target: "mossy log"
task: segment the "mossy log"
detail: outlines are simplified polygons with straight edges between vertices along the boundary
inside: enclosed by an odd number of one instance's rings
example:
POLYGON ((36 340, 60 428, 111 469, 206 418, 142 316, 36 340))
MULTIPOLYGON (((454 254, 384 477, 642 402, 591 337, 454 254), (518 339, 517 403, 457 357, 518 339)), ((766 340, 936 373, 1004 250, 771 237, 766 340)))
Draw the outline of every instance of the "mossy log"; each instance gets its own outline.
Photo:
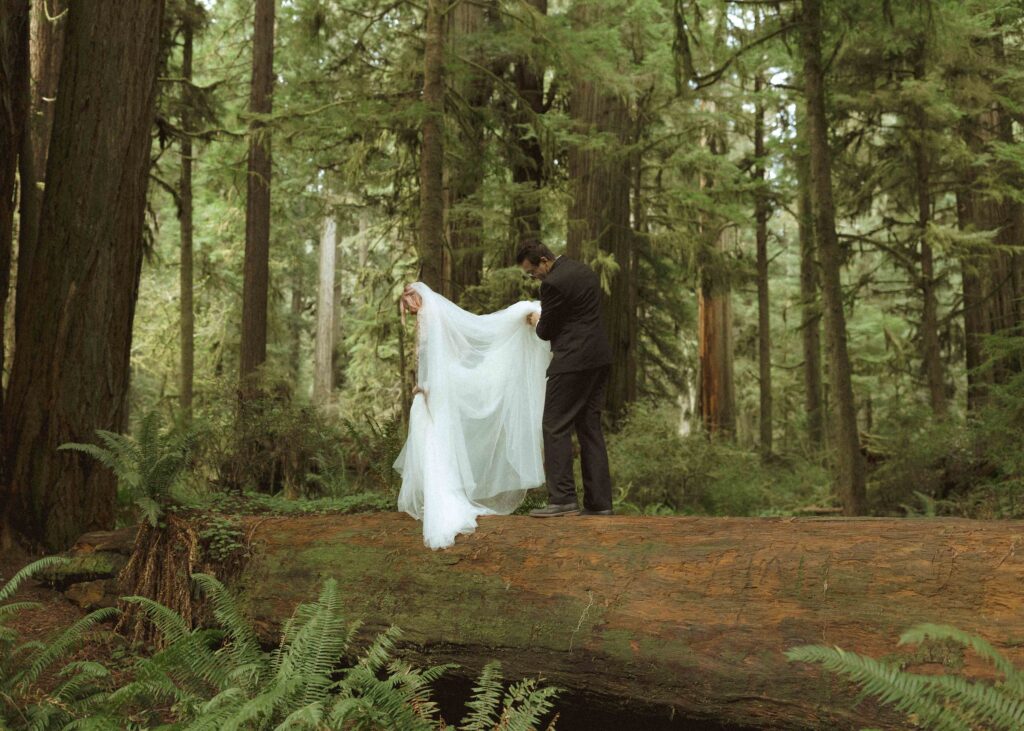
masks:
POLYGON ((298 602, 312 598, 325 577, 334 577, 345 590, 351 616, 364 619, 368 633, 394 624, 404 630, 404 656, 419 663, 457 662, 472 674, 491 658, 502 660, 507 677, 543 676, 547 681, 591 702, 741 726, 805 729, 907 726, 869 700, 854 706, 855 690, 814 667, 787 662, 784 650, 802 644, 829 644, 874 656, 900 658, 912 667, 966 664, 967 672, 988 672, 978 661, 951 648, 897 648, 900 631, 920 622, 946 623, 982 635, 1022 665, 1024 574, 1024 523, 956 520, 571 517, 543 520, 515 516, 483 518, 475 535, 458 537, 455 547, 435 553, 423 547, 419 524, 402 514, 252 518, 253 555, 236 586, 265 637, 270 641, 298 602))

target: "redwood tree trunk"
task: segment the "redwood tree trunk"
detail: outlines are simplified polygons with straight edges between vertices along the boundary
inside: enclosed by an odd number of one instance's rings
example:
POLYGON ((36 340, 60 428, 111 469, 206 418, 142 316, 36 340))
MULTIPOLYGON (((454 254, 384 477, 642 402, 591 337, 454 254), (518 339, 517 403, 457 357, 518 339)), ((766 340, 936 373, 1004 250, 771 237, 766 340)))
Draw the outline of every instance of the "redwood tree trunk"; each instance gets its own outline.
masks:
MULTIPOLYGON (((920 233, 920 287, 922 295, 922 319, 920 329, 922 363, 926 379, 932 412, 939 417, 945 416, 947 409, 944 371, 941 356, 938 328, 938 305, 935 280, 933 251, 928 239, 928 226, 931 220, 930 163, 925 143, 921 140, 915 147, 915 161, 917 173, 918 225, 920 233)), ((922 114, 919 129, 921 135, 925 133, 922 114)))
MULTIPOLYGON (((490 75, 471 65, 456 82, 457 92, 464 104, 458 129, 461 152, 457 162, 452 163, 447 192, 449 202, 447 219, 448 239, 452 257, 451 276, 451 291, 453 300, 461 301, 465 289, 481 284, 484 260, 483 219, 473 209, 472 202, 484 179, 485 135, 483 114, 493 92, 493 82, 490 75)), ((488 62, 480 52, 463 49, 461 41, 469 41, 470 48, 479 42, 480 34, 487 26, 489 19, 488 9, 479 4, 462 2, 454 5, 448 13, 447 37, 454 53, 461 55, 470 55, 480 67, 488 62)))
POLYGON ((444 88, 444 22, 445 0, 427 0, 423 98, 424 116, 422 127, 418 245, 421 267, 420 280, 439 293, 446 288, 444 269, 444 118, 445 109, 444 88))
POLYGON ((335 310, 335 261, 337 245, 336 221, 328 211, 324 217, 320 243, 316 334, 315 339, 313 391, 313 403, 319 405, 326 404, 333 390, 333 363, 335 324, 334 320, 335 310))
MULTIPOLYGON (((544 156, 540 140, 538 119, 545 111, 543 83, 543 69, 538 67, 533 59, 526 57, 517 60, 513 67, 512 75, 517 97, 511 136, 515 143, 511 151, 511 163, 512 179, 516 187, 512 200, 513 244, 507 264, 514 264, 514 253, 525 241, 542 239, 540 202, 539 197, 544 181, 544 156)), ((547 15, 547 0, 528 0, 528 4, 539 14, 547 15)))
MULTIPOLYGON (((804 406, 808 438, 812 447, 821 448, 824 443, 824 418, 822 382, 820 333, 821 311, 818 286, 819 278, 811 205, 809 157, 805 150, 797 150, 796 163, 798 186, 798 214, 800 254, 800 326, 803 356, 804 406)), ((802 133, 799 139, 806 139, 806 134, 802 133)), ((805 122, 801 127, 806 128, 805 122)))
MULTIPOLYGON (((698 294, 698 343, 699 377, 698 405, 702 424, 710 436, 734 437, 736 426, 735 393, 733 374, 733 349, 731 295, 729 290, 713 279, 706 270, 701 275, 701 284, 698 294)), ((711 245, 719 252, 724 252, 728 232, 720 231, 711 245)))
POLYGON ((836 457, 835 484, 845 515, 862 515, 866 508, 864 465, 860 449, 850 361, 847 349, 846 328, 841 279, 842 258, 835 226, 835 217, 832 193, 830 152, 828 146, 825 101, 825 83, 821 53, 822 19, 821 14, 822 0, 803 0, 802 47, 804 57, 804 81, 807 98, 808 137, 810 160, 812 209, 822 275, 822 289, 831 392, 835 403, 835 437, 833 441, 836 457))
MULTIPOLYGON (((265 121, 254 118, 250 125, 247 188, 246 235, 244 266, 242 324, 240 355, 240 376, 243 381, 250 380, 266 359, 269 276, 269 254, 271 195, 271 172, 272 168, 270 131, 265 121)), ((275 0, 255 0, 252 74, 250 92, 250 112, 255 115, 268 115, 272 109, 275 0)))
MULTIPOLYGON (((3 372, 6 359, 4 338, 13 246, 13 227, 17 196, 17 178, 19 151, 24 156, 24 141, 26 134, 28 96, 29 0, 3 0, 0 10, 0 373, 3 372)), ((0 414, 3 406, 3 392, 0 386, 0 414)))
MULTIPOLYGON (((754 153, 757 160, 755 167, 755 182, 759 187, 755 194, 756 256, 758 302, 758 335, 760 410, 760 448, 763 455, 771 454, 773 447, 772 383, 771 374, 771 345, 768 258, 767 248, 769 208, 766 187, 765 154, 764 104, 759 98, 755 108, 754 153)), ((755 79, 755 94, 761 94, 762 80, 758 75, 755 79)))
POLYGON ((155 83, 163 8, 163 0, 123 0, 117 3, 74 3, 70 6, 36 253, 20 276, 25 292, 16 315, 17 344, 4 415, 4 447, 8 468, 5 480, 11 517, 17 531, 51 548, 65 548, 83 531, 112 524, 115 483, 110 471, 85 454, 55 451, 63 442, 95 440, 95 429, 123 431, 126 425, 131 335, 143 250, 142 232, 155 97, 155 83))
MULTIPOLYGON (((731 437, 735 435, 736 423, 731 295, 728 284, 715 276, 715 271, 721 268, 713 260, 724 255, 727 240, 733 233, 733 229, 705 216, 700 228, 703 238, 699 255, 700 285, 698 291, 698 344, 699 378, 698 405, 702 424, 709 436, 731 437)), ((704 141, 712 154, 724 154, 724 146, 716 135, 712 135, 704 141)), ((715 182, 708 176, 703 175, 700 182, 701 187, 712 188, 715 182)))
MULTIPOLYGON (((613 256, 619 270, 611 278, 610 292, 604 301, 603 317, 611 345, 613 356, 607 395, 607 408, 614 419, 635 396, 637 311, 632 293, 634 276, 634 235, 630 223, 631 156, 622 148, 628 144, 630 116, 626 101, 591 79, 581 78, 575 81, 570 104, 570 114, 577 133, 593 137, 610 137, 614 142, 615 148, 598 147, 586 142, 570 147, 568 160, 571 200, 568 213, 567 255, 576 259, 588 259, 599 251, 613 256)), ((577 14, 576 23, 590 23, 592 8, 577 14)))
MULTIPOLYGON (((1009 331, 1023 322, 1020 303, 1023 299, 1021 241, 1024 230, 1021 204, 1009 199, 1002 200, 977 189, 977 173, 968 169, 958 200, 958 216, 961 227, 969 230, 994 232, 993 243, 1004 248, 963 258, 963 288, 968 384, 968 408, 974 411, 986 402, 989 385, 1005 383, 1021 370, 1022 364, 1016 357, 996 358, 988 369, 978 370, 987 360, 983 347, 986 337, 1009 331)), ((981 156, 993 142, 1013 143, 1013 135, 1008 114, 1000 108, 993 108, 964 126, 964 135, 971 151, 981 156)), ((1007 180, 1012 180, 1012 172, 1002 171, 1007 180)))
MULTIPOLYGON (((180 336, 181 364, 179 404, 186 417, 190 419, 192 411, 194 379, 194 341, 193 224, 193 202, 192 179, 193 145, 190 135, 191 127, 187 108, 182 118, 185 135, 181 141, 180 200, 179 218, 180 226, 180 336)), ((190 99, 189 95, 193 72, 193 26, 190 18, 184 25, 182 74, 184 79, 186 100, 190 99)))
MULTIPOLYGON (((1013 639, 1024 635, 1024 615, 1017 610, 1024 573, 1024 554, 1014 550, 1024 522, 941 519, 760 519, 611 517, 596 531, 592 520, 565 518, 555 524, 518 516, 482 518, 476 534, 459 537, 452 548, 433 552, 422 547, 422 525, 403 514, 253 519, 248 528, 256 549, 237 586, 264 639, 276 643, 280 626, 298 603, 313 597, 325 577, 335 577, 346 592, 347 609, 371 633, 395 624, 403 630, 402 656, 423 665, 457 661, 471 677, 487 660, 500 659, 507 678, 543 675, 548 683, 565 689, 564 700, 583 694, 596 706, 655 707, 661 717, 705 718, 730 726, 782 729, 908 728, 904 717, 879 709, 872 699, 856 704, 857 689, 813 667, 787 662, 784 651, 800 644, 826 644, 907 663, 913 670, 935 660, 896 644, 901 631, 918 622, 940 621, 986 637, 1020 667, 1024 651, 1013 639)), ((965 670, 991 675, 988 665, 967 653, 965 670)))
MULTIPOLYGON (((24 149, 21 162, 21 204, 19 220, 18 257, 18 268, 27 272, 30 268, 39 226, 39 213, 43 195, 42 186, 45 180, 48 150, 52 131, 67 17, 65 12, 67 0, 37 0, 32 3, 30 55, 31 79, 29 106, 28 136, 23 140, 24 149)), ((20 286, 16 297, 19 302, 27 294, 20 286)))

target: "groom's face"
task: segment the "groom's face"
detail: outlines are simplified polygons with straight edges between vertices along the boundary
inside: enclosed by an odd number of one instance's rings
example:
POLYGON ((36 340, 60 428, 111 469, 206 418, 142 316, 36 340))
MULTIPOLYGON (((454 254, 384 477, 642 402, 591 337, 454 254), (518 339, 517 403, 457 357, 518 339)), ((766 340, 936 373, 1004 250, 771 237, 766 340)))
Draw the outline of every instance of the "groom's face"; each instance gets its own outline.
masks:
POLYGON ((528 259, 523 260, 521 267, 526 275, 539 280, 543 280, 547 275, 551 268, 553 262, 545 257, 540 257, 539 262, 535 265, 528 259))

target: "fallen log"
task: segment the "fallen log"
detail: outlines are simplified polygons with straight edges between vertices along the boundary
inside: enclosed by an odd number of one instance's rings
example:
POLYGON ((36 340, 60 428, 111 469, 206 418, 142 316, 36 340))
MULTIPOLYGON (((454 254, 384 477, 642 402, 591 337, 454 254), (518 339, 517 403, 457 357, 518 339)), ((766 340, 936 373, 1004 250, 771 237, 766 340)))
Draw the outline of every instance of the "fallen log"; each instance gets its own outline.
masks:
POLYGON ((250 519, 254 553, 236 586, 266 639, 272 639, 298 602, 312 598, 325 577, 334 577, 347 592, 349 612, 373 632, 395 624, 404 631, 403 655, 418 663, 458 662, 473 674, 489 659, 502 660, 507 678, 543 675, 547 682, 592 702, 661 709, 663 713, 733 725, 776 728, 905 728, 907 722, 866 700, 854 706, 856 691, 817 668, 786 661, 784 651, 800 644, 829 644, 878 657, 903 657, 910 669, 965 660, 967 673, 989 672, 970 656, 958 659, 949 647, 912 655, 896 645, 900 632, 918 622, 948 623, 986 638, 1022 667, 1024 567, 1024 523, 949 519, 760 519, 611 517, 569 517, 543 521, 519 516, 483 518, 476 534, 460 537, 453 548, 435 553, 423 547, 419 523, 401 514, 250 519))
MULTIPOLYGON (((447 551, 433 553, 421 547, 418 524, 399 514, 375 515, 248 519, 256 553, 238 585, 267 642, 274 642, 280 622, 298 602, 312 597, 322 579, 332 575, 349 588, 349 611, 367 620, 367 634, 396 623, 407 631, 403 654, 419 663, 460 662, 469 676, 491 657, 503 660, 509 677, 541 674, 570 693, 559 703, 615 711, 714 719, 719 722, 785 728, 906 727, 903 721, 866 702, 853 709, 853 691, 813 669, 787 663, 781 653, 790 646, 811 643, 835 644, 867 654, 901 659, 910 669, 967 663, 967 672, 984 676, 989 670, 945 645, 901 654, 894 641, 901 630, 919 621, 945 622, 984 636, 1021 666, 1021 563, 1016 551, 1024 533, 1024 523, 953 520, 610 518, 539 521, 515 517, 484 519, 480 530, 447 551)), ((97 559, 119 558, 130 551, 134 528, 115 532, 86 534, 75 547, 67 576, 94 573, 97 559)))

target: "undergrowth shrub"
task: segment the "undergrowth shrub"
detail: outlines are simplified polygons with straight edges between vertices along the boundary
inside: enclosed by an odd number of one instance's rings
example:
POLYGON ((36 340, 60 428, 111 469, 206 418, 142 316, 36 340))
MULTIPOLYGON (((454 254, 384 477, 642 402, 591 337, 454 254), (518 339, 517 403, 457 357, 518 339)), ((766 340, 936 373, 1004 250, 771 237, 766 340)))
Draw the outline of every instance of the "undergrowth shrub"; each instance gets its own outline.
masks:
POLYGON ((691 513, 735 516, 781 514, 812 504, 829 502, 829 477, 821 465, 801 458, 776 458, 766 463, 754 452, 739 448, 722 440, 711 441, 703 434, 679 435, 677 409, 670 407, 640 403, 630 410, 619 431, 606 436, 618 511, 654 514, 691 513))

